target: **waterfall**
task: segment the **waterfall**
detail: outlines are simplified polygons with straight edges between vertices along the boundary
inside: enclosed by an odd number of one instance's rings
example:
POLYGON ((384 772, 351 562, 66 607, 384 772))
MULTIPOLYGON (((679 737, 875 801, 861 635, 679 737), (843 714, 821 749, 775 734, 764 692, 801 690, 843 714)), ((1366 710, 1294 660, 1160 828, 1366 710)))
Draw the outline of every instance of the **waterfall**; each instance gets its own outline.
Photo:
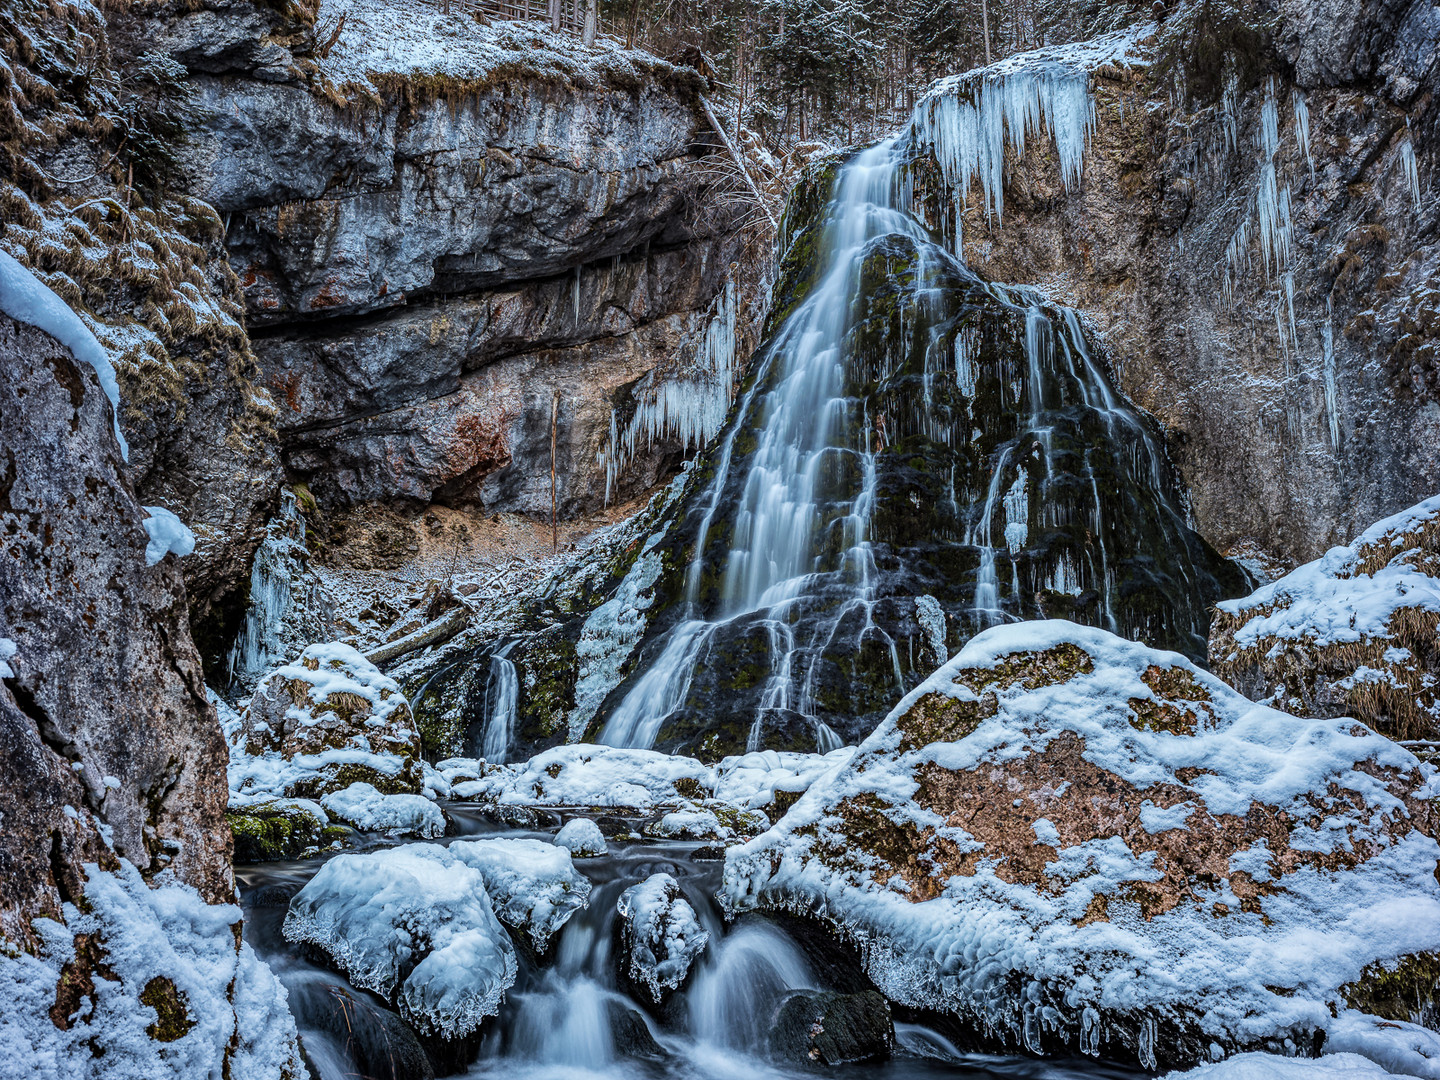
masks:
POLYGON ((485 716, 481 752, 483 758, 490 763, 504 763, 514 729, 519 695, 519 681, 515 665, 508 657, 515 644, 512 640, 491 657, 485 697, 485 716))
MULTIPOLYGON (((933 666, 932 626, 949 626, 956 642, 1002 620, 1069 617, 1203 658, 1209 604, 1244 580, 1191 529, 1185 500, 1158 429, 1113 389, 1077 315, 1031 289, 982 282, 952 253, 959 240, 932 232, 926 221, 959 227, 955 205, 978 174, 987 211, 1000 218, 1004 153, 1045 132, 1054 141, 1066 184, 1077 183, 1093 117, 1084 74, 1057 69, 944 83, 920 104, 908 129, 802 181, 787 213, 773 324, 730 420, 698 469, 707 476, 654 550, 677 569, 661 582, 629 674, 599 708, 596 736, 603 743, 712 755, 764 748, 813 750, 860 737, 933 666), (921 622, 914 597, 931 596, 921 622)), ((1263 256, 1270 266, 1284 266, 1288 204, 1278 193, 1263 256)))

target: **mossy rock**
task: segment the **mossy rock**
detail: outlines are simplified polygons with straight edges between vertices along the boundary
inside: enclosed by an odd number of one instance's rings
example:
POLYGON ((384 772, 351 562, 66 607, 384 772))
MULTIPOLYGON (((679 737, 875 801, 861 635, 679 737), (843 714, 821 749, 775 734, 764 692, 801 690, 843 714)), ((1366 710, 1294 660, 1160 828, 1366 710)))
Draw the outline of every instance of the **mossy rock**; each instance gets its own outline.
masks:
POLYGON ((1342 988, 1341 992, 1350 1008, 1390 1021, 1415 1023, 1434 1028, 1440 1021, 1440 1008, 1437 1004, 1437 991, 1440 987, 1440 953, 1421 953, 1406 956, 1391 964, 1372 964, 1364 970, 1358 980, 1342 988))
POLYGON ((172 980, 161 975, 149 980, 140 995, 141 1003, 155 1009, 158 1019, 146 1028, 147 1035, 159 1042, 174 1042, 184 1037, 195 1025, 195 1021, 190 1018, 183 999, 172 980))
POLYGON ((326 831, 312 814, 300 809, 272 804, 264 804, 225 814, 234 835, 234 862, 251 863, 301 858, 306 851, 320 847, 326 831))
POLYGON ((284 792, 287 798, 318 799, 331 793, 343 790, 356 783, 368 783, 384 795, 419 794, 423 792, 423 770, 417 761, 407 758, 398 774, 388 774, 368 765, 357 763, 327 766, 318 773, 291 784, 284 792))

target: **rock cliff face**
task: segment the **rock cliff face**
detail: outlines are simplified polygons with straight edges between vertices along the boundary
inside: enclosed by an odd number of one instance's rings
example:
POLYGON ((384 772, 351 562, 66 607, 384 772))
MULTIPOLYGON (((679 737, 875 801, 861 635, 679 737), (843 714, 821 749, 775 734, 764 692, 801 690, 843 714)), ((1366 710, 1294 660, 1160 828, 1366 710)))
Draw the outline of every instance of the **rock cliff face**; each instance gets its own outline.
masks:
POLYGON ((104 1056, 106 1076, 203 1075, 294 1077, 301 1071, 294 1027, 278 983, 241 940, 230 861, 224 745, 189 633, 184 588, 174 555, 147 563, 147 533, 94 371, 47 333, 0 315, 0 675, 0 979, 11 990, 0 1004, 0 1043, 29 1051, 48 1075, 87 1075, 104 1056))
POLYGON ((222 820, 227 794, 224 745, 214 710, 208 703, 189 629, 183 588, 174 556, 147 567, 144 521, 110 430, 109 409, 90 369, 81 367, 49 335, 6 319, 0 320, 0 363, 4 370, 0 446, 4 446, 0 508, 5 538, 0 564, 0 635, 16 643, 0 704, 7 726, 4 850, 9 867, 4 875, 5 931, 15 932, 14 919, 58 909, 58 899, 79 895, 83 861, 104 861, 96 823, 111 831, 113 850, 151 876, 165 869, 213 902, 230 898, 229 836, 222 820))
POLYGON ((612 412, 621 428, 668 376, 705 380, 724 411, 731 377, 700 338, 717 319, 734 338, 734 305, 725 304, 725 285, 744 280, 751 295, 765 260, 732 216, 698 208, 715 179, 705 160, 700 76, 637 53, 612 56, 528 31, 480 29, 472 19, 416 6, 414 26, 391 27, 387 6, 339 2, 321 13, 348 18, 344 32, 307 78, 276 82, 239 74, 196 75, 208 119, 197 145, 204 196, 227 219, 227 248, 244 285, 248 320, 266 383, 278 402, 281 451, 292 480, 305 481, 326 510, 373 502, 421 506, 434 502, 550 514, 552 443, 559 515, 593 510, 612 498, 643 489, 674 465, 681 444, 673 439, 616 477, 612 412), (422 31, 447 40, 444 62, 408 53, 422 31), (496 41, 528 52, 500 70, 491 51, 496 41), (377 51, 376 35, 399 35, 392 53, 377 51))
POLYGON ((1440 201, 1435 198, 1437 108, 1433 94, 1440 30, 1432 4, 1281 5, 1277 17, 1244 6, 1223 19, 1206 8, 1185 9, 1160 25, 1149 66, 1101 68, 1093 79, 1097 125, 1078 190, 1068 194, 1046 153, 1017 159, 1005 188, 1003 225, 986 219, 979 193, 973 191, 964 224, 964 254, 978 273, 998 280, 1038 284, 1090 314, 1105 332, 1120 388, 1164 422, 1202 533, 1223 550, 1265 556, 1285 567, 1313 558, 1375 520, 1434 492, 1440 480, 1437 344, 1440 296, 1433 285, 1440 262, 1440 201))

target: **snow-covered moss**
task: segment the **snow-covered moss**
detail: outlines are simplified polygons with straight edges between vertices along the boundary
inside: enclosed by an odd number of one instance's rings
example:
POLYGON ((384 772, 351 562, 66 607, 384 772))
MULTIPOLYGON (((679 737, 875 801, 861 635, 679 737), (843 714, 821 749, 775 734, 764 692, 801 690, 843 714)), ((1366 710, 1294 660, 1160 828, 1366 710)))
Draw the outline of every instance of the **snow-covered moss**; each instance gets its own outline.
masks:
POLYGON ((223 1075, 238 1080, 298 1080, 305 1075, 285 990, 239 935, 240 909, 232 904, 206 905, 190 887, 169 884, 151 890, 133 866, 122 859, 112 871, 90 864, 82 903, 64 905, 63 920, 37 919, 33 925, 42 945, 33 953, 0 945, 0 1046, 6 1047, 8 1075, 89 1077, 103 1075, 109 1080, 155 1080, 223 1075))

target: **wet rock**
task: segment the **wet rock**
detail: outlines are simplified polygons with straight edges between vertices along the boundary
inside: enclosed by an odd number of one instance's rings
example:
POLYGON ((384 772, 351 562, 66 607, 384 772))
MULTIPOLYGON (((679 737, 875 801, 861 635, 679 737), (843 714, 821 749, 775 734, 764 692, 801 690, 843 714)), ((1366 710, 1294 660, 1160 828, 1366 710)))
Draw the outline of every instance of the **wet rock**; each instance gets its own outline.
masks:
MULTIPOLYGON (((0 638, 0 935, 12 944, 0 953, 0 981, 13 989, 3 1008, 28 1056, 63 1074, 83 1075, 102 1055, 129 1062, 136 1075, 246 1075, 276 1080, 300 1067, 294 1032, 279 984, 239 939, 227 825, 224 745, 189 633, 184 589, 174 555, 147 565, 147 534, 114 433, 113 414, 94 372, 52 336, 0 313, 0 638)), ((27 274, 6 257, 0 275, 27 274)), ((0 295, 26 285, 24 278, 9 278, 0 295)))
POLYGON ((112 429, 111 410, 90 366, 80 364, 53 337, 0 315, 0 611, 0 637, 15 643, 6 658, 0 712, 6 734, 0 768, 11 779, 0 785, 0 867, 0 928, 13 941, 30 942, 29 920, 41 914, 60 915, 60 900, 81 896, 85 862, 113 865, 115 854, 130 860, 148 877, 164 871, 213 902, 231 899, 223 740, 215 712, 206 699, 197 655, 190 641, 184 591, 175 557, 146 565, 145 513, 135 500, 112 429), (113 853, 99 839, 100 825, 112 831, 113 853))
POLYGON ((790 995, 780 1005, 768 1036, 771 1055, 788 1061, 815 1066, 834 1066, 866 1061, 884 1060, 892 1054, 895 1038, 889 1003, 876 991, 851 994, 816 991, 801 991, 790 995))
POLYGON ((433 1080, 435 1073, 423 1046, 415 1033, 391 1010, 377 1003, 371 996, 321 977, 311 977, 303 980, 292 978, 288 985, 290 1003, 297 1022, 309 1032, 323 1032, 335 1049, 349 1061, 358 1075, 379 1080, 433 1080))
POLYGON ((1212 1043, 1226 1050, 1306 1045, 1354 1020, 1345 989, 1371 964, 1433 948, 1423 913, 1440 905, 1431 771, 1406 750, 1350 720, 1300 719, 1255 704, 1179 657, 1070 623, 1050 621, 987 630, 900 704, 844 767, 824 777, 769 833, 728 852, 722 898, 732 911, 770 908, 808 914, 862 945, 864 971, 891 1002, 951 1015, 981 1042, 1042 1052, 1063 1047, 1147 1064, 1206 1061, 1212 1043), (1381 940, 1366 930, 1374 903, 1403 913, 1404 933, 1381 940), (1296 934, 1316 943, 1302 965, 1286 959, 1296 934), (1107 996, 1124 984, 1126 1005, 1107 996))
POLYGON ((1440 500, 1433 498, 1372 526, 1348 546, 1338 547, 1247 597, 1219 604, 1211 632, 1210 659, 1213 671, 1249 696, 1300 715, 1353 716, 1394 739, 1440 740, 1440 701, 1435 690, 1440 674, 1440 642, 1435 631, 1440 621, 1440 500))
POLYGON ((332 828, 323 813, 318 816, 312 804, 308 806, 291 802, 261 802, 226 813, 234 840, 234 859, 238 864, 300 858, 347 835, 346 830, 332 828))
POLYGON ((655 1040, 642 1013, 617 1001, 610 1001, 608 1007, 611 1034, 617 1055, 627 1058, 636 1058, 648 1061, 659 1062, 665 1060, 665 1052, 655 1040))
POLYGON ((661 1004, 668 993, 678 988, 688 975, 692 962, 705 950, 709 934, 700 926, 692 906, 683 897, 678 883, 670 874, 658 873, 622 892, 617 908, 622 924, 623 965, 626 975, 640 994, 656 1005, 661 1004))

